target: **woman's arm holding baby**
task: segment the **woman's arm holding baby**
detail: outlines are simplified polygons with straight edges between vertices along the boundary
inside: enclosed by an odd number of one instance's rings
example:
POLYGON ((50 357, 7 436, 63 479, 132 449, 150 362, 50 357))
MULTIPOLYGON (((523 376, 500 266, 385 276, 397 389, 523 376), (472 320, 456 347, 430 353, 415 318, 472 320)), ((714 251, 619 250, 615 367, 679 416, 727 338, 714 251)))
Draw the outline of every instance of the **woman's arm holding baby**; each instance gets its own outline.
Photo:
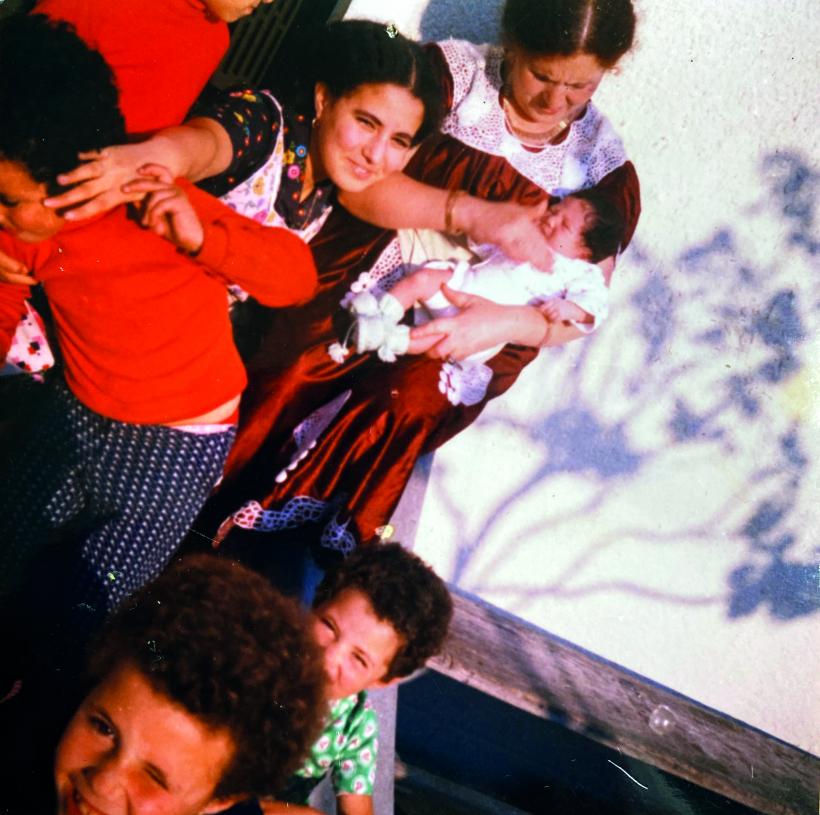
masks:
POLYGON ((548 271, 552 264, 552 253, 536 223, 546 211, 547 201, 534 205, 524 205, 512 202, 491 201, 469 194, 465 191, 441 189, 416 180, 401 172, 396 172, 361 191, 354 193, 340 193, 340 202, 359 218, 384 228, 427 229, 466 235, 476 244, 494 244, 513 260, 532 263, 538 267, 548 271))

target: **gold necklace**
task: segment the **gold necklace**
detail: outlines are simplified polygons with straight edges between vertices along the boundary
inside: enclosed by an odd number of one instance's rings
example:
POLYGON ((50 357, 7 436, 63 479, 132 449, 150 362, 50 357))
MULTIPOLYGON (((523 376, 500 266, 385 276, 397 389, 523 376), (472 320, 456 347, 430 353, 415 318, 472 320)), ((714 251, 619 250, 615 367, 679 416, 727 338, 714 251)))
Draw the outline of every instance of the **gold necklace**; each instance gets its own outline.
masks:
POLYGON ((507 98, 502 95, 502 107, 507 128, 525 147, 542 148, 549 144, 568 127, 568 123, 563 119, 548 130, 544 131, 529 130, 513 122, 513 117, 517 116, 507 98))

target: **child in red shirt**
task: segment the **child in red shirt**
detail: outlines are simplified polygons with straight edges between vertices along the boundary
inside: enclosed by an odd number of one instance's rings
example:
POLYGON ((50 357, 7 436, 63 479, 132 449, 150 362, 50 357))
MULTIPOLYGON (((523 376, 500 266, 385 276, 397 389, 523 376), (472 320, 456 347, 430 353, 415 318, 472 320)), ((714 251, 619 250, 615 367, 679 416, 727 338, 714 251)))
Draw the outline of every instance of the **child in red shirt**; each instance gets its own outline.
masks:
MULTIPOLYGON (((261 2, 269 3, 273 0, 165 0, 152 4, 147 14, 145 0, 41 0, 34 11, 55 19, 70 22, 87 45, 101 53, 111 67, 120 96, 120 105, 128 134, 143 134, 180 123, 223 58, 229 43, 228 24, 252 12, 261 2)), ((42 321, 30 306, 26 306, 26 317, 18 326, 8 359, 7 374, 16 369, 38 374, 52 366, 53 360, 42 321)))
POLYGON ((125 118, 127 132, 131 134, 145 133, 180 123, 218 65, 228 48, 229 36, 227 24, 249 14, 262 2, 269 3, 273 0, 164 0, 150 4, 150 11, 145 0, 40 0, 34 11, 72 24, 81 38, 92 48, 99 51, 112 69, 120 96, 120 108, 125 118))
MULTIPOLYGON (((68 538, 68 560, 63 583, 72 608, 80 604, 101 613, 162 570, 220 475, 233 438, 232 421, 245 380, 244 370, 232 342, 225 285, 235 281, 268 306, 306 301, 314 291, 317 276, 308 247, 288 231, 256 225, 185 182, 175 185, 161 168, 154 168, 154 192, 146 205, 143 230, 123 206, 93 220, 70 225, 42 203, 58 174, 71 167, 78 152, 122 141, 124 134, 110 68, 66 26, 33 14, 10 18, 0 25, 0 108, 9 114, 0 134, 0 250, 24 263, 43 286, 52 307, 56 332, 65 360, 65 379, 51 382, 17 448, 6 462, 0 505, 0 594, 16 589, 33 554, 58 533, 68 538)), ((0 354, 6 352, 29 287, 0 283, 0 354)))

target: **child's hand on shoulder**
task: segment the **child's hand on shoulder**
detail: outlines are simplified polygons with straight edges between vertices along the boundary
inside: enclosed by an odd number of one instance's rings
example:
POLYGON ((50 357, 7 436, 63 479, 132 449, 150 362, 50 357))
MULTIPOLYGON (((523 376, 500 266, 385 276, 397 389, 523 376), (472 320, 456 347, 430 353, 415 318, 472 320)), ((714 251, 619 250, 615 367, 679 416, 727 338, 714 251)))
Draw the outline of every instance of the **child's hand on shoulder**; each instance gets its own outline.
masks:
POLYGON ((204 240, 204 232, 200 219, 182 188, 174 184, 174 180, 169 170, 161 165, 149 164, 139 169, 140 175, 144 176, 144 180, 130 183, 129 187, 133 192, 138 190, 147 194, 141 209, 141 222, 143 226, 170 241, 180 249, 190 254, 199 253, 204 240))
POLYGON ((0 282, 13 284, 34 286, 38 282, 33 276, 23 263, 9 256, 0 251, 0 282))

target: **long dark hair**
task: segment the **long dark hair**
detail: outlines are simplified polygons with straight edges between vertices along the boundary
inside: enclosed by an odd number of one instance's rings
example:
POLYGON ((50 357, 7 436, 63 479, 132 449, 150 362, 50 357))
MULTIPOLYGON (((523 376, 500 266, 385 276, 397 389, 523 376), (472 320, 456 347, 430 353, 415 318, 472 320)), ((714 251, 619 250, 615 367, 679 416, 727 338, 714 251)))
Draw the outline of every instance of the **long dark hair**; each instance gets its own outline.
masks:
POLYGON ((363 85, 376 84, 390 84, 405 88, 422 103, 424 110, 422 123, 414 138, 416 144, 438 129, 443 113, 443 92, 430 60, 423 47, 385 24, 366 20, 343 20, 329 24, 315 42, 302 83, 302 98, 309 90, 311 97, 315 83, 322 82, 335 100, 350 94, 363 85))

